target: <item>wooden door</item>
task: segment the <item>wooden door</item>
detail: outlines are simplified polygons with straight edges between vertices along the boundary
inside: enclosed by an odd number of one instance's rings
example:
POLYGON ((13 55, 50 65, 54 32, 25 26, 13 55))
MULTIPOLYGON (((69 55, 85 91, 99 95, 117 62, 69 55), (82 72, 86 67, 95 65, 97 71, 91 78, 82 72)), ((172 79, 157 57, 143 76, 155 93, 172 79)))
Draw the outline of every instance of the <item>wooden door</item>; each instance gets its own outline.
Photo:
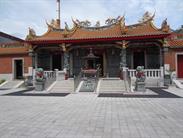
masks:
POLYGON ((133 58, 134 64, 134 69, 138 68, 136 67, 139 66, 144 66, 145 69, 145 56, 144 51, 139 51, 141 52, 134 52, 133 58))
POLYGON ((178 78, 183 78, 183 55, 178 55, 177 63, 178 65, 178 78))

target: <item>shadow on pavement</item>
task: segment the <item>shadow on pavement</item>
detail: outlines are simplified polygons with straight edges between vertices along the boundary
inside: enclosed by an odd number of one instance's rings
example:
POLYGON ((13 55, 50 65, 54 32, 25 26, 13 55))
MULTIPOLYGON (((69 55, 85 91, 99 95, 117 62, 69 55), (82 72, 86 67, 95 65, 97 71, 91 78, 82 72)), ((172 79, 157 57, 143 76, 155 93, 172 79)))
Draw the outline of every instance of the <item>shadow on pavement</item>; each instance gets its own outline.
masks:
POLYGON ((137 94, 133 93, 135 94, 131 94, 115 93, 101 93, 97 96, 100 97, 107 97, 122 98, 183 98, 181 97, 176 95, 169 92, 165 91, 160 88, 148 88, 151 90, 156 93, 156 95, 150 94, 151 95, 146 94, 142 95, 144 94, 137 94))

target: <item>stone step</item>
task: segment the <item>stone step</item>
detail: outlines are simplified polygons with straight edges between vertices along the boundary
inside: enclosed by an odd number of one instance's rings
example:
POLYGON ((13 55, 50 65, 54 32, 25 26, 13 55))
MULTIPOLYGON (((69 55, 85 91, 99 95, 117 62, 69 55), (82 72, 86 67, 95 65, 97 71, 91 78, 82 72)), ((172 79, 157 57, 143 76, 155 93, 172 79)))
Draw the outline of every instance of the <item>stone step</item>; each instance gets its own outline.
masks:
POLYGON ((112 87, 100 87, 100 89, 105 90, 103 89, 110 90, 115 90, 113 89, 118 90, 122 90, 126 88, 124 87, 114 87, 116 88, 112 87))
MULTIPOLYGON (((148 87, 159 87, 160 85, 160 78, 146 78, 145 82, 145 86, 148 87)), ((131 82, 134 87, 135 85, 136 78, 132 78, 131 82)))
POLYGON ((124 81, 119 79, 110 79, 112 80, 108 79, 110 80, 106 79, 102 79, 101 81, 100 79, 99 93, 109 93, 113 92, 111 93, 118 92, 122 92, 126 91, 126 89, 124 81))
POLYGON ((11 80, 9 81, 0 87, 0 89, 8 89, 17 88, 25 81, 19 80, 11 80))
POLYGON ((70 93, 74 91, 74 80, 62 80, 60 81, 56 81, 55 85, 53 85, 51 89, 48 91, 55 93, 64 93, 65 92, 70 93))
POLYGON ((111 82, 114 84, 100 84, 103 86, 120 86, 124 84, 118 83, 120 84, 115 84, 115 82, 111 82))

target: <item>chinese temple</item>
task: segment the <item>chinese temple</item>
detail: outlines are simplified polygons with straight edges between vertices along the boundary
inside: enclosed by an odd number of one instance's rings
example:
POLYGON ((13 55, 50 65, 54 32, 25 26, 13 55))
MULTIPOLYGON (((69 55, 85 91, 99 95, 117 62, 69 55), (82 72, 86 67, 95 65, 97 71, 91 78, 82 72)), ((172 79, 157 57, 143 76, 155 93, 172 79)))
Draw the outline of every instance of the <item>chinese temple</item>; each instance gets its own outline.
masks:
POLYGON ((135 69, 139 66, 144 66, 145 69, 159 69, 162 67, 166 70, 170 70, 175 71, 178 78, 183 78, 183 72, 181 68, 183 65, 183 39, 177 37, 179 33, 171 31, 166 18, 162 23, 160 28, 156 27, 153 22, 155 15, 148 12, 146 12, 136 24, 127 25, 125 21, 125 16, 119 16, 116 18, 109 18, 105 21, 105 25, 100 25, 99 20, 92 26, 90 20, 80 21, 77 19, 72 19, 73 25, 71 29, 65 21, 65 27, 61 27, 60 12, 58 13, 58 19, 50 21, 50 23, 46 22, 48 30, 42 35, 38 36, 34 30, 35 29, 30 28, 26 40, 16 40, 16 42, 10 43, 9 41, 1 42, 0 55, 1 64, 0 74, 10 74, 14 73, 10 79, 17 79, 21 76, 23 76, 30 71, 31 73, 31 68, 42 68, 48 71, 52 71, 56 69, 61 71, 63 70, 68 77, 76 76, 80 73, 81 69, 96 69, 99 65, 101 70, 100 77, 119 77, 122 68, 135 69), (17 75, 14 72, 18 70, 19 59, 21 59, 22 69, 22 75, 17 75), (7 63, 7 67, 2 65, 7 63), (87 58, 89 56, 92 58, 87 58))
POLYGON ((141 20, 137 24, 129 25, 125 25, 125 17, 118 17, 114 19, 110 18, 106 20, 106 26, 100 26, 100 22, 97 22, 95 26, 91 27, 91 23, 87 20, 85 21, 73 20, 73 28, 68 28, 67 22, 64 29, 60 29, 60 23, 59 19, 52 21, 49 25, 47 22, 48 28, 46 33, 41 36, 37 36, 33 29, 29 29, 29 34, 27 37, 27 42, 31 44, 31 49, 35 54, 35 67, 41 67, 45 70, 52 70, 57 69, 61 70, 66 69, 68 72, 69 76, 77 75, 80 71, 81 68, 85 67, 90 69, 100 65, 102 71, 101 74, 102 77, 119 77, 120 68, 125 67, 132 69, 136 69, 137 66, 143 66, 147 69, 158 69, 164 65, 164 52, 165 40, 170 34, 170 29, 167 20, 163 21, 161 28, 156 28, 153 23, 153 19, 155 15, 150 16, 150 15, 147 11, 141 20), (90 52, 97 57, 95 60, 88 60, 84 64, 83 57, 87 56, 90 52))

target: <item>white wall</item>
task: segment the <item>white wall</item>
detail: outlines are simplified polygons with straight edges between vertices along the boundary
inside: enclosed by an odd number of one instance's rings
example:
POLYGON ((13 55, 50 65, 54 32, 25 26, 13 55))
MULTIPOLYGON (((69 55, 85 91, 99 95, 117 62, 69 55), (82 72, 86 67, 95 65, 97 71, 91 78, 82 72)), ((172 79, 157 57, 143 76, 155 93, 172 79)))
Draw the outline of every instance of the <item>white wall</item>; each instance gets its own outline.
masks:
POLYGON ((12 80, 13 78, 13 74, 9 73, 11 74, 0 74, 0 80, 3 79, 8 80, 12 80))

